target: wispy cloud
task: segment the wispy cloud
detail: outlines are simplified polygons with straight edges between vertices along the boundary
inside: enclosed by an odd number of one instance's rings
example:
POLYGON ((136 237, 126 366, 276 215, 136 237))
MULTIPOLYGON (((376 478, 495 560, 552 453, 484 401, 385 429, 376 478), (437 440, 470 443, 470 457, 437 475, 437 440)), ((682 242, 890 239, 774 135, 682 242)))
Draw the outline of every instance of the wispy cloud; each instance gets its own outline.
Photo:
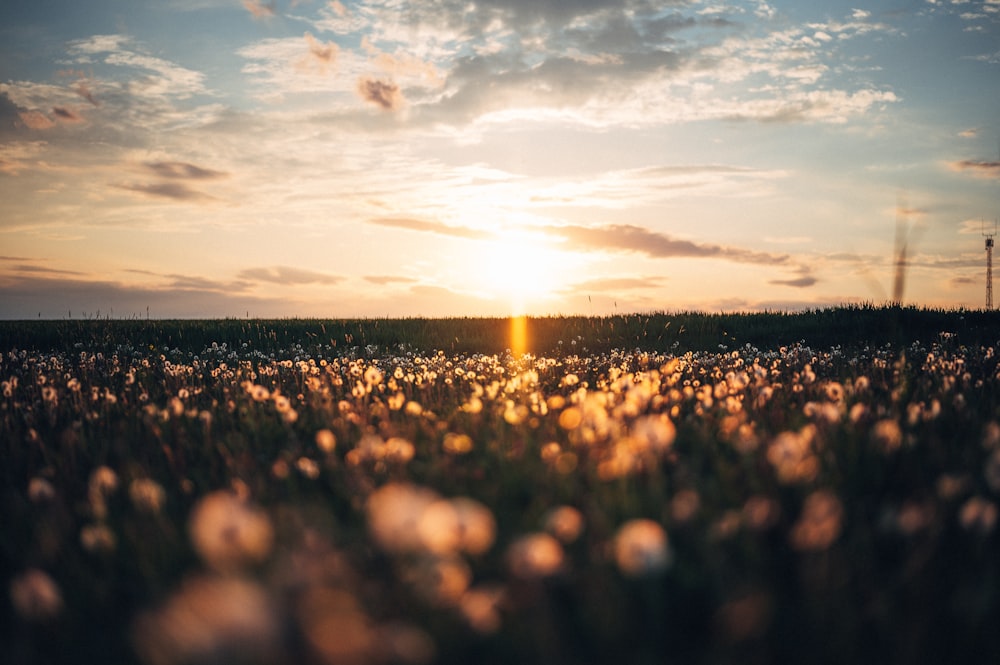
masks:
POLYGON ((85 276, 85 273, 77 271, 51 268, 27 263, 17 265, 13 266, 9 269, 14 273, 31 274, 60 275, 67 276, 85 276))
POLYGON ((163 178, 174 179, 205 180, 211 180, 226 177, 227 173, 198 166, 190 163, 175 161, 153 161, 143 163, 143 167, 153 174, 163 178))
POLYGON ((148 98, 167 98, 186 99, 198 94, 207 94, 204 73, 181 66, 168 60, 144 53, 133 39, 126 35, 100 35, 71 42, 68 49, 75 65, 92 65, 97 56, 102 56, 100 61, 107 65, 146 71, 146 76, 132 80, 128 90, 130 94, 148 98))
POLYGON ((116 188, 135 193, 145 197, 159 198, 185 202, 202 203, 218 200, 213 197, 200 191, 192 189, 183 183, 171 182, 162 182, 160 183, 133 183, 112 185, 116 188))
POLYGON ((654 289, 661 287, 666 278, 659 276, 647 276, 645 277, 616 277, 598 278, 572 283, 564 290, 568 292, 587 293, 619 293, 631 291, 654 289))
POLYGON ((452 226, 433 221, 409 218, 374 218, 368 220, 368 223, 378 226, 416 231, 428 232, 440 235, 470 239, 485 239, 496 238, 495 234, 483 230, 460 226, 452 226))
POLYGON ((61 122, 73 124, 84 122, 84 118, 79 113, 72 109, 64 107, 57 107, 52 108, 52 114, 61 122))
POLYGON ((238 277, 243 280, 274 283, 288 286, 302 284, 336 284, 343 281, 345 277, 287 266, 276 266, 245 269, 239 272, 238 277))
POLYGON ((335 63, 340 49, 338 45, 334 42, 322 42, 318 40, 307 31, 304 36, 308 49, 308 58, 306 62, 318 68, 319 71, 324 74, 328 72, 335 63))
POLYGON ((255 18, 270 18, 276 14, 276 6, 274 1, 268 2, 262 2, 259 0, 243 0, 243 7, 255 18))
POLYGON ((198 317, 243 316, 247 313, 257 316, 278 316, 288 312, 288 307, 296 302, 293 297, 266 297, 231 289, 207 280, 183 279, 179 276, 174 282, 160 285, 137 284, 97 279, 39 276, 0 276, 0 315, 4 318, 55 318, 101 314, 122 317, 145 315, 148 310, 156 317, 198 317))
POLYGON ((787 286, 797 288, 806 288, 814 286, 819 281, 816 277, 807 274, 796 278, 781 280, 769 280, 770 284, 787 286))
POLYGON ((419 280, 410 277, 387 275, 369 275, 363 277, 364 280, 373 284, 382 286, 396 284, 416 284, 419 280))
POLYGON ((775 254, 719 245, 679 239, 638 226, 625 224, 592 227, 576 226, 555 226, 544 229, 544 234, 561 243, 564 248, 579 251, 620 251, 644 254, 654 258, 709 258, 745 263, 776 265, 787 263, 789 257, 784 254, 775 254))
POLYGON ((996 178, 1000 177, 1000 161, 982 160, 963 160, 950 163, 952 170, 963 172, 968 172, 980 177, 992 178, 996 178))

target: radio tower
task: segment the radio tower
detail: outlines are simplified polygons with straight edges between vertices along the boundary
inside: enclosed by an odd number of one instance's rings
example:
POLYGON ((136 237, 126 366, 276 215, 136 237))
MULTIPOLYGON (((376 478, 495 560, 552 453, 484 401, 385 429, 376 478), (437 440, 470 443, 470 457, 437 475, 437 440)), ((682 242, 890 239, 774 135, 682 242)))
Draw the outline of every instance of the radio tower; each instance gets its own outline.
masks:
POLYGON ((986 310, 993 310, 993 290, 992 261, 994 242, 994 237, 996 234, 996 224, 995 222, 994 232, 990 234, 986 234, 983 230, 982 234, 985 238, 986 262, 986 310))

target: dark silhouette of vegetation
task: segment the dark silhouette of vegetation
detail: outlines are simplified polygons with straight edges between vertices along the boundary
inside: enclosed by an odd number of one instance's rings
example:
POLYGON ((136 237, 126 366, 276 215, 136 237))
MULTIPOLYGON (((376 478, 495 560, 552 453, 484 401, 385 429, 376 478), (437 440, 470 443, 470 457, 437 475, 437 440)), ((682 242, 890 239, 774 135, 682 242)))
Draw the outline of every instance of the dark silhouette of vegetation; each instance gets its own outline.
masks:
MULTIPOLYGON (((587 317, 579 316, 528 317, 528 350, 536 354, 602 352, 615 348, 639 348, 652 351, 686 352, 743 346, 772 347, 800 342, 816 348, 881 346, 904 347, 916 342, 929 343, 945 332, 953 336, 956 343, 970 346, 989 345, 1000 339, 1000 312, 979 310, 945 310, 910 307, 862 305, 794 312, 706 313, 697 312, 657 313, 587 317)), ((0 339, 5 348, 70 351, 79 343, 91 350, 113 351, 128 346, 142 350, 169 348, 195 352, 214 343, 249 348, 267 354, 297 343, 305 349, 367 347, 390 348, 403 344, 413 349, 464 352, 499 353, 510 347, 508 318, 375 318, 361 319, 74 320, 0 321, 0 339)))

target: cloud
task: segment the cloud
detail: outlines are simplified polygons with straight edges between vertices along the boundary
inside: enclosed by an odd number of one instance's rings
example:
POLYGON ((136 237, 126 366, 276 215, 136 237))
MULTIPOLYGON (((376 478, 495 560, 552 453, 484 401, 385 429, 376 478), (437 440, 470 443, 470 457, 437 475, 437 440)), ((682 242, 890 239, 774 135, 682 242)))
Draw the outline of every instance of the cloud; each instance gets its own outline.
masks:
POLYGON ((964 160, 950 163, 951 170, 962 172, 969 172, 978 177, 992 178, 996 178, 1000 177, 1000 161, 980 160, 964 160))
POLYGON ((336 284, 343 281, 345 277, 285 266, 251 268, 240 271, 238 277, 244 280, 273 283, 289 286, 303 284, 336 284))
POLYGON ((379 226, 434 233, 440 235, 470 239, 490 239, 496 236, 491 232, 467 227, 446 225, 438 222, 407 218, 373 218, 368 220, 368 223, 379 226))
POLYGON ((803 276, 796 278, 784 280, 769 280, 770 284, 787 286, 797 288, 806 288, 815 285, 818 281, 818 279, 810 275, 803 275, 803 276))
POLYGON ((75 111, 71 109, 62 107, 55 107, 51 110, 53 114, 59 121, 73 124, 84 122, 84 118, 75 111))
POLYGON ((175 161, 153 161, 143 163, 144 167, 153 174, 163 178, 174 179, 207 180, 227 177, 227 173, 197 166, 190 163, 175 161))
POLYGON ((617 224, 595 227, 573 226, 560 226, 546 227, 543 232, 548 236, 562 243, 565 249, 588 251, 620 251, 640 253, 655 258, 712 258, 744 263, 779 265, 787 262, 787 255, 752 251, 740 248, 698 243, 686 240, 681 240, 634 225, 617 224))
POLYGON ((997 223, 995 220, 988 224, 983 218, 964 220, 959 227, 958 233, 962 235, 970 235, 997 234, 997 223))
POLYGON ((308 49, 308 57, 307 62, 314 64, 319 68, 320 72, 325 74, 335 63, 339 52, 339 46, 334 42, 322 42, 318 40, 307 31, 304 36, 308 49))
POLYGON ((267 2, 261 2, 258 0, 243 0, 243 7, 255 18, 261 19, 273 17, 276 13, 275 1, 267 2))
POLYGON ((223 280, 211 279, 195 275, 172 273, 162 273, 141 269, 125 269, 126 273, 156 278, 158 280, 157 287, 184 291, 189 290, 229 293, 246 292, 252 285, 249 281, 243 280, 223 280))
POLYGON ((184 184, 172 182, 164 182, 162 183, 137 183, 113 185, 114 187, 152 198, 164 198, 178 201, 193 202, 205 202, 217 200, 213 197, 200 191, 189 188, 184 184))
POLYGON ((19 112, 19 117, 22 124, 30 129, 35 130, 45 130, 54 127, 56 123, 50 119, 44 114, 36 110, 25 110, 19 112))
POLYGON ((10 267, 10 271, 17 273, 40 274, 54 275, 83 276, 86 274, 78 271, 56 269, 24 263, 10 267))
POLYGON ((363 279, 370 283, 378 285, 403 284, 416 284, 419 280, 409 277, 385 275, 371 275, 369 276, 364 276, 363 279))
MULTIPOLYGON (((620 224, 590 227, 572 225, 552 226, 520 226, 511 228, 529 234, 545 237, 553 241, 554 247, 566 250, 590 252, 611 251, 635 252, 655 258, 712 258, 744 263, 779 265, 787 262, 788 256, 784 254, 775 254, 677 239, 634 225, 620 224)), ((408 218, 372 218, 368 223, 380 226, 433 233, 440 235, 477 240, 491 240, 499 237, 494 232, 466 227, 446 225, 438 222, 408 218)))
POLYGON ((103 64, 142 71, 147 73, 128 82, 127 91, 129 95, 149 99, 188 99, 196 95, 209 93, 205 86, 205 74, 143 52, 140 46, 135 44, 132 38, 124 35, 98 35, 70 42, 67 48, 74 64, 89 66, 93 65, 95 56, 103 54, 103 64))
POLYGON ((648 276, 646 277, 638 277, 598 278, 570 284, 564 291, 569 292, 586 293, 593 292, 618 292, 659 288, 665 278, 658 276, 648 276))
POLYGON ((80 80, 74 88, 74 91, 82 98, 95 107, 100 107, 100 103, 86 81, 80 80))
POLYGON ((398 85, 390 81, 384 81, 372 78, 362 77, 357 83, 357 92, 364 101, 375 104, 384 110, 389 111, 398 109, 404 102, 403 97, 398 85))
POLYGON ((168 283, 153 285, 143 285, 104 280, 15 275, 0 276, 0 319, 35 319, 40 313, 43 318, 62 318, 68 316, 95 315, 99 310, 102 316, 113 314, 117 317, 144 316, 148 308, 153 317, 181 317, 216 318, 226 316, 290 316, 302 305, 292 297, 260 297, 234 289, 233 285, 180 276, 168 283))

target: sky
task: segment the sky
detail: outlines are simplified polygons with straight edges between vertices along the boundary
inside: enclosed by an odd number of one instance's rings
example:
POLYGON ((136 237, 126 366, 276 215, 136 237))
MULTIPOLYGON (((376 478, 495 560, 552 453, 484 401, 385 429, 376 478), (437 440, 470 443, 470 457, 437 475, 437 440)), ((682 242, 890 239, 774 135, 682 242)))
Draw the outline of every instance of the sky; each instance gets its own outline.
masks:
POLYGON ((0 318, 412 317, 607 314, 642 312, 796 310, 896 300, 921 307, 983 308, 986 289, 985 241, 1000 213, 1000 0, 925 0, 794 2, 667 0, 270 0, 6 0, 0 4, 0 318))

